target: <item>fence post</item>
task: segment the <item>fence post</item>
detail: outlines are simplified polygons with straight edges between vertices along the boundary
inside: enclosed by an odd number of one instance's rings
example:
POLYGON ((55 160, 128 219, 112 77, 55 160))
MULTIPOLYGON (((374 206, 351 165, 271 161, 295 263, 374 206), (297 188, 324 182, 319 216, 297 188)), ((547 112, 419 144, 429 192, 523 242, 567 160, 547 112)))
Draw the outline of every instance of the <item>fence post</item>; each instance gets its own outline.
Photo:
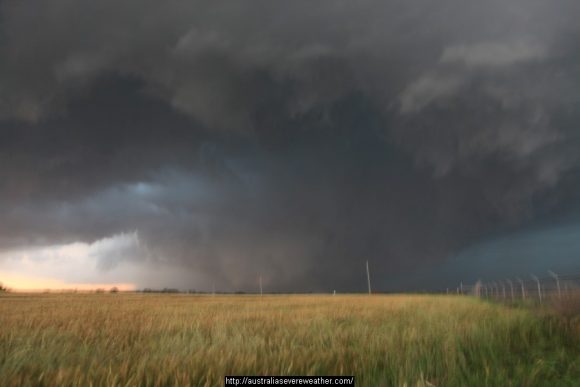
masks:
POLYGON ((511 280, 509 279, 506 280, 510 286, 512 302, 513 303, 515 299, 514 297, 514 293, 513 284, 511 280))
POLYGON ((518 278, 516 278, 519 283, 520 283, 522 292, 522 300, 525 300, 526 297, 524 283, 522 279, 518 278))
POLYGON ((541 305, 542 301, 542 297, 541 286, 539 279, 535 275, 531 275, 531 276, 537 284, 539 298, 539 302, 541 305))
POLYGON ((557 274, 549 270, 548 271, 549 275, 551 276, 555 279, 557 286, 558 292, 558 296, 560 300, 561 298, 561 292, 559 278, 557 274))

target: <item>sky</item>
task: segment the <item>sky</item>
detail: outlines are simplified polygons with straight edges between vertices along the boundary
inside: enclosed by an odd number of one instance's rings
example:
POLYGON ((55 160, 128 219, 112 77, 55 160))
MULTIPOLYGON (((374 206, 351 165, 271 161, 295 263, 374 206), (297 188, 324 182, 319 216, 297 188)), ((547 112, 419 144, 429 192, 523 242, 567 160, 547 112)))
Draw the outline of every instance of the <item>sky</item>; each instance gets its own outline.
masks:
POLYGON ((59 0, 30 2, 0 0, 0 281, 13 288, 175 288, 187 290, 257 291, 260 275, 267 292, 358 292, 366 289, 365 261, 369 263, 374 290, 389 291, 454 288, 457 283, 554 272, 580 273, 580 3, 576 0, 466 0, 254 1, 59 0))

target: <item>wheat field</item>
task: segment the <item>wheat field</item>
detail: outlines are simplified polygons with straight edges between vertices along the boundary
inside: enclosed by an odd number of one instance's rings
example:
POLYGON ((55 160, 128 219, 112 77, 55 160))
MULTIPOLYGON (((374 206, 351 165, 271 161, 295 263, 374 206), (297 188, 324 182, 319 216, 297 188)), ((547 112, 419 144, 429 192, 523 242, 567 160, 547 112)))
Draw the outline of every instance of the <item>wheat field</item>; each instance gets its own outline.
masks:
POLYGON ((577 316, 560 317, 547 311, 507 307, 468 297, 419 295, 383 296, 346 295, 342 296, 311 295, 301 296, 213 296, 122 293, 108 294, 8 294, 0 296, 0 385, 9 386, 223 386, 224 375, 354 375, 359 386, 580 386, 580 322, 577 316))

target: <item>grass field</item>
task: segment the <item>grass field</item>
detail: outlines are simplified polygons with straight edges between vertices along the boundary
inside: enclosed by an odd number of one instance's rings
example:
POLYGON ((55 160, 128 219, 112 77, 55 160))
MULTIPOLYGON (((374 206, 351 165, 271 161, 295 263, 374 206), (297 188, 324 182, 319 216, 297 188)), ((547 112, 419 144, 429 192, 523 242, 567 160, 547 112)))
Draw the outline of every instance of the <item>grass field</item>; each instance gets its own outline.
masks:
POLYGON ((0 296, 0 386, 70 385, 79 386, 101 385, 114 386, 150 385, 179 386, 223 386, 223 375, 355 375, 357 386, 580 386, 580 322, 577 316, 560 317, 545 311, 501 306, 466 297, 448 296, 215 296, 140 294, 120 294, 8 294, 0 296))

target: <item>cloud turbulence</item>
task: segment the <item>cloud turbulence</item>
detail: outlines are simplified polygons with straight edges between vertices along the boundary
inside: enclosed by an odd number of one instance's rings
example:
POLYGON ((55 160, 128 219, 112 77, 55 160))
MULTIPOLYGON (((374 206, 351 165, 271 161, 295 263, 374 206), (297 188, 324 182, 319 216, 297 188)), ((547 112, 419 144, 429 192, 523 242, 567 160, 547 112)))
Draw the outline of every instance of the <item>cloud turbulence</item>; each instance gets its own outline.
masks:
MULTIPOLYGON (((123 270, 122 282, 133 281, 140 287, 175 287, 190 289, 255 290, 258 272, 269 291, 356 291, 365 289, 364 261, 369 260, 377 291, 442 286, 445 279, 434 274, 418 283, 414 278, 419 270, 437 270, 471 247, 517 234, 514 257, 528 230, 553 230, 555 224, 580 222, 580 33, 578 0, 494 0, 485 2, 404 0, 254 2, 121 0, 58 0, 42 2, 0 1, 0 268, 15 259, 10 252, 85 242, 93 262, 86 272, 107 273, 123 270)), ((545 270, 558 266, 559 257, 580 253, 580 244, 555 255, 546 244, 545 270)), ((76 281, 80 273, 66 271, 64 280, 76 281)), ((477 279, 467 264, 460 275, 477 279)))

